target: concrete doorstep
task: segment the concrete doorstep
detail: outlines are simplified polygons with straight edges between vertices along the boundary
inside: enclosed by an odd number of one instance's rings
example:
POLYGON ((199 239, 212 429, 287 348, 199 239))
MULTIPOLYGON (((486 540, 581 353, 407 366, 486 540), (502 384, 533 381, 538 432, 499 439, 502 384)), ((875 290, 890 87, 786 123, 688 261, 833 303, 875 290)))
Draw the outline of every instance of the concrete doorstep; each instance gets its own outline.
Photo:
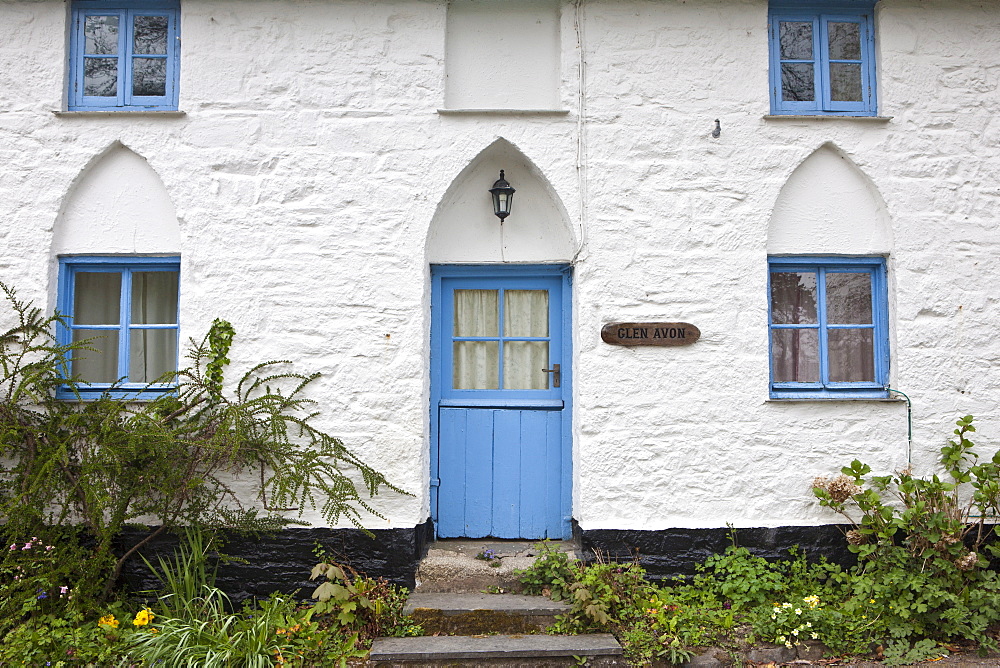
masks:
POLYGON ((411 638, 380 638, 374 642, 369 658, 369 665, 381 668, 393 666, 450 666, 461 665, 517 667, 578 665, 578 658, 587 658, 587 666, 626 666, 621 647, 611 634, 590 634, 573 636, 529 635, 454 636, 427 636, 411 638))

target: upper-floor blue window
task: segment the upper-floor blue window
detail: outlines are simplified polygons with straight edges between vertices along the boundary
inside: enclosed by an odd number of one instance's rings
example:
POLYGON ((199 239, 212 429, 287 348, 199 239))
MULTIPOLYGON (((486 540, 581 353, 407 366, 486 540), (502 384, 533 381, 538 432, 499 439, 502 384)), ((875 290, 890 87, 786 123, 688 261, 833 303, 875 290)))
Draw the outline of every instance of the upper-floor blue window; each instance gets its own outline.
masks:
MULTIPOLYGON (((65 319, 56 336, 61 344, 87 342, 83 349, 72 352, 69 373, 80 382, 77 389, 82 397, 95 396, 113 388, 117 396, 147 398, 172 389, 173 381, 163 382, 163 376, 177 369, 179 262, 178 257, 146 257, 95 256, 91 257, 65 257, 60 259, 58 309, 65 319)), ((62 398, 75 398, 75 394, 67 386, 56 394, 62 398)))
POLYGON ((889 360, 886 273, 885 259, 881 257, 770 257, 769 262, 769 319, 772 398, 810 399, 815 398, 883 398, 887 396, 889 360))
POLYGON ((176 110, 178 102, 179 38, 179 0, 73 0, 70 46, 70 86, 68 104, 70 110, 176 110))
POLYGON ((876 91, 874 35, 874 0, 813 0, 806 2, 799 0, 770 0, 769 23, 771 108, 773 114, 872 116, 876 114, 876 91))

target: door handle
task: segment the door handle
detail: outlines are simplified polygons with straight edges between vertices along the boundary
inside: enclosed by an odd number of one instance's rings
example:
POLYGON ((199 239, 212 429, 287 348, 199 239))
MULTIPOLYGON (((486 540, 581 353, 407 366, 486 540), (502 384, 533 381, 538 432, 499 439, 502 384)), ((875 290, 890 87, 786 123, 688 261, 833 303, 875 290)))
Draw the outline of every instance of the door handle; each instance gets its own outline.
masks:
POLYGON ((559 388, 561 385, 561 375, 560 364, 556 363, 557 364, 551 364, 552 368, 543 368, 542 371, 548 373, 552 373, 552 388, 559 388))

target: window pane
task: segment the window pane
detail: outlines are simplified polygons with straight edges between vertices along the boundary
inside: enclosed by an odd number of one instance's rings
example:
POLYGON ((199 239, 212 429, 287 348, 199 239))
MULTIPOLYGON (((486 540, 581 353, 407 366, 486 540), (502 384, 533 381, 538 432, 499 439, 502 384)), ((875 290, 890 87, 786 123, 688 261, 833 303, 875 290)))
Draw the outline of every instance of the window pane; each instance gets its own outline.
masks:
POLYGON ((453 328, 454 336, 499 336, 499 307, 498 292, 494 290, 454 290, 454 324, 453 328))
POLYGON ((829 381, 834 382, 874 382, 874 362, 873 329, 830 329, 828 333, 828 347, 829 381))
POLYGON ((84 58, 84 95, 102 97, 117 97, 118 72, 118 58, 84 58))
POLYGON ((102 272, 77 272, 75 277, 73 325, 119 325, 121 286, 121 274, 102 272))
POLYGON ((548 335, 548 290, 506 290, 504 304, 504 336, 544 337, 548 335))
POLYGON ((506 341, 504 345, 504 389, 548 389, 548 374, 541 370, 547 367, 549 345, 547 341, 506 341))
POLYGON ((89 383, 99 383, 110 384, 118 381, 118 330, 102 330, 74 329, 73 334, 73 342, 78 343, 84 340, 91 339, 86 345, 87 349, 74 351, 71 366, 71 373, 80 380, 89 383))
POLYGON ((792 22, 780 21, 779 27, 780 59, 785 60, 811 60, 813 56, 813 22, 792 22))
POLYGON ((772 334, 772 361, 774 382, 820 382, 819 363, 818 329, 773 329, 772 334))
POLYGON ((168 18, 164 16, 134 16, 133 54, 158 54, 165 55, 167 51, 168 18))
POLYGON ((453 389, 499 389, 499 345, 497 341, 454 341, 453 346, 453 389))
POLYGON ((826 294, 827 322, 833 324, 872 324, 872 310, 871 279, 869 273, 826 273, 826 294))
POLYGON ((85 53, 99 55, 118 54, 119 18, 115 16, 86 16, 84 22, 85 53))
POLYGON ((166 94, 166 82, 167 64, 165 59, 159 58, 133 58, 133 71, 132 94, 138 96, 162 96, 166 94))
POLYGON ((177 272, 136 272, 132 274, 131 317, 131 324, 175 324, 177 315, 178 276, 177 272))
POLYGON ((830 63, 830 72, 831 100, 835 101, 862 102, 861 64, 843 63, 830 63))
POLYGON ((151 330, 131 329, 129 344, 130 349, 128 382, 146 383, 155 381, 165 373, 176 370, 177 356, 177 331, 172 329, 167 330, 161 329, 151 330))
POLYGON ((816 274, 811 272, 772 272, 770 276, 771 280, 771 322, 775 324, 818 324, 817 311, 817 284, 816 274))
POLYGON ((831 60, 861 60, 860 24, 852 22, 848 23, 842 22, 828 22, 829 56, 831 60))
POLYGON ((782 90, 782 99, 788 101, 815 101, 815 88, 814 84, 815 78, 814 67, 812 63, 782 63, 781 68, 782 90))

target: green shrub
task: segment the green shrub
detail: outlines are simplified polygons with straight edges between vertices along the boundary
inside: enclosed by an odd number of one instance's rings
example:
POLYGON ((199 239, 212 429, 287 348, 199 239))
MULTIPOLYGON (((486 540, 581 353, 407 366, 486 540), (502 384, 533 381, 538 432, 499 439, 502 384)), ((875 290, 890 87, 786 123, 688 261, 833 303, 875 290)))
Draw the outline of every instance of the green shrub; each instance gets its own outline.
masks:
POLYGON ((190 341, 189 367, 156 380, 176 383, 177 391, 146 402, 128 401, 109 392, 92 401, 70 402, 56 399, 54 390, 63 385, 75 393, 79 379, 68 377, 67 358, 90 349, 88 340, 63 346, 56 341, 53 330, 64 325, 59 315, 47 316, 0 283, 9 309, 0 319, 15 325, 0 335, 0 520, 8 541, 24 542, 36 535, 46 544, 57 545, 49 535, 82 527, 91 542, 81 541, 50 576, 37 571, 38 587, 55 586, 68 575, 87 574, 76 586, 75 605, 96 609, 109 596, 126 560, 157 534, 182 526, 269 530, 289 524, 287 512, 315 508, 332 525, 344 517, 361 528, 361 512, 378 513, 365 501, 384 487, 401 492, 354 455, 340 440, 315 427, 313 405, 305 392, 318 375, 290 372, 286 361, 270 361, 255 365, 234 383, 225 383, 224 373, 234 332, 230 324, 217 319, 201 342, 190 341), (115 557, 111 544, 128 524, 140 521, 158 526, 154 532, 115 557), (237 494, 230 483, 233 473, 257 484, 253 500, 237 494))
POLYGON ((880 642, 882 632, 897 644, 916 647, 920 640, 969 640, 986 649, 997 649, 997 643, 986 630, 1000 620, 1000 579, 995 571, 988 570, 986 554, 1000 554, 993 542, 991 527, 986 523, 997 518, 1000 499, 1000 451, 981 464, 968 435, 975 431, 972 415, 956 421, 955 437, 941 448, 940 462, 944 474, 920 479, 907 470, 888 476, 868 476, 872 468, 856 459, 834 479, 816 478, 813 490, 821 505, 833 509, 851 521, 854 527, 847 535, 850 550, 858 555, 859 566, 844 586, 844 611, 856 614, 864 610, 879 620, 869 639, 880 642))

